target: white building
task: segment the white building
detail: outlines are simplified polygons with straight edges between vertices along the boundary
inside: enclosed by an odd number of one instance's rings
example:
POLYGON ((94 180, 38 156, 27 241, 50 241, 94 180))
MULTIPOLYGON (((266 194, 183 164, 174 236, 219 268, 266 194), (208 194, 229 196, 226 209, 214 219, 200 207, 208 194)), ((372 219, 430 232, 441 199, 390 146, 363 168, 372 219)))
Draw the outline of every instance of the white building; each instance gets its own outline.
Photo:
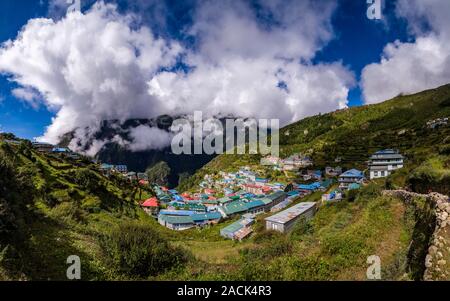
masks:
POLYGON ((261 158, 260 163, 260 165, 267 166, 275 166, 280 164, 281 163, 281 159, 280 158, 275 156, 270 156, 269 154, 269 156, 261 158))
POLYGON ((269 217, 265 218, 266 225, 266 229, 269 230, 280 231, 278 232, 286 233, 290 231, 294 226, 301 216, 307 220, 311 219, 314 215, 316 210, 316 202, 304 202, 296 205, 278 213, 269 217))
POLYGON ((370 178, 371 179, 381 178, 389 176, 393 171, 403 167, 404 165, 404 157, 397 151, 390 149, 385 150, 377 152, 371 156, 368 164, 369 168, 370 178))

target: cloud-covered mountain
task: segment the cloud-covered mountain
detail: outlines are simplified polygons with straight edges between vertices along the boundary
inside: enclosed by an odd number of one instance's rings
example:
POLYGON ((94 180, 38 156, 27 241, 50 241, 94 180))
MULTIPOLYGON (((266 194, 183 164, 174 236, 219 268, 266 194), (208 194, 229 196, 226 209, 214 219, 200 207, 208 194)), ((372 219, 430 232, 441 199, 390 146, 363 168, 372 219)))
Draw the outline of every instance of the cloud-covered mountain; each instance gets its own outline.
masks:
MULTIPOLYGON (((97 2, 86 11, 71 13, 61 19, 39 18, 29 20, 16 38, 3 44, 0 50, 0 71, 10 75, 10 79, 19 86, 15 95, 36 106, 45 105, 57 114, 41 140, 56 143, 66 132, 75 132, 73 145, 84 144, 100 129, 102 120, 150 119, 164 114, 175 115, 189 114, 200 109, 205 117, 224 115, 264 118, 279 118, 283 125, 309 115, 346 107, 349 88, 354 84, 354 75, 340 63, 313 63, 312 59, 333 37, 331 17, 336 5, 328 1, 275 1, 259 0, 258 15, 248 2, 234 1, 209 1, 199 2, 192 13, 192 22, 187 25, 183 33, 191 43, 156 34, 137 14, 119 12, 116 5, 97 2)), ((154 129, 141 127, 134 130, 135 142, 130 148, 136 150, 162 148, 170 137, 154 129)), ((89 151, 90 155, 99 149, 104 141, 97 140, 89 151)))

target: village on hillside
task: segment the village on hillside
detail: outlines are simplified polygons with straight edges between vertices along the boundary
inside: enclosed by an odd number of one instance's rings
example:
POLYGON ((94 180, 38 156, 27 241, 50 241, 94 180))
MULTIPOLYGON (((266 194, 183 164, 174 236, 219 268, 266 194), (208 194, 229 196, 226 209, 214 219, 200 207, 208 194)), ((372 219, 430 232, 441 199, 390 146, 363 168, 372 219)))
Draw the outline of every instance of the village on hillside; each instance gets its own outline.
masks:
POLYGON ((243 167, 234 172, 226 172, 220 171, 214 175, 206 175, 195 193, 180 193, 176 190, 156 185, 153 188, 156 196, 141 203, 142 208, 150 215, 156 218, 161 225, 173 230, 184 230, 196 227, 203 227, 220 223, 231 219, 236 221, 220 229, 220 233, 223 237, 235 240, 242 240, 253 233, 252 226, 256 221, 256 217, 261 214, 271 215, 264 219, 266 229, 286 233, 295 225, 298 220, 312 218, 321 205, 343 200, 345 195, 349 191, 358 189, 370 180, 389 176, 393 171, 403 167, 404 157, 396 150, 387 149, 376 152, 368 159, 368 177, 361 170, 351 169, 344 172, 340 167, 327 167, 323 170, 311 170, 307 168, 314 165, 312 158, 298 154, 282 159, 270 156, 261 159, 260 168, 294 172, 301 177, 301 182, 280 183, 261 176, 249 166, 243 167), (315 192, 321 192, 320 201, 308 202, 303 199, 315 192))
MULTIPOLYGON (((266 229, 286 233, 301 219, 310 219, 322 205, 342 201, 350 191, 359 189, 371 180, 388 177, 393 171, 404 167, 404 158, 397 150, 388 149, 378 151, 368 158, 366 173, 355 168, 344 171, 338 166, 333 167, 329 166, 322 170, 311 169, 315 164, 310 157, 300 154, 295 154, 284 159, 272 156, 263 157, 257 166, 245 166, 233 172, 218 171, 214 174, 206 174, 194 192, 182 192, 149 182, 147 173, 129 171, 126 165, 98 164, 99 171, 106 176, 118 174, 143 187, 147 187, 154 192, 154 196, 140 202, 141 208, 148 214, 158 220, 159 224, 169 229, 179 231, 194 228, 202 228, 228 221, 235 221, 218 230, 223 237, 239 241, 251 235, 253 231, 252 227, 257 221, 257 215, 265 214, 264 222, 266 229), (297 181, 278 181, 261 176, 269 171, 294 174, 297 181), (312 201, 305 200, 310 195, 319 191, 319 196, 312 201)), ((32 142, 33 148, 38 151, 77 160, 82 156, 66 148, 59 147, 44 143, 32 142)), ((18 144, 15 139, 7 143, 18 144)))

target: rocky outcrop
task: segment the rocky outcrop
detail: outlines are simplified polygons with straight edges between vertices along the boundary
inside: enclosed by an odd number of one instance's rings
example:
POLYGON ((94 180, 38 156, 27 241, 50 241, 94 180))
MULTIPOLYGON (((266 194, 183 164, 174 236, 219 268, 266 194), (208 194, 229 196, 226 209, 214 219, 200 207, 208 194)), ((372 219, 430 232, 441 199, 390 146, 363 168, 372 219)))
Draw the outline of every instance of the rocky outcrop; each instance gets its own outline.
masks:
POLYGON ((425 271, 423 277, 424 280, 450 280, 450 201, 448 196, 437 193, 424 194, 420 194, 402 190, 387 190, 382 193, 385 195, 397 197, 403 200, 406 204, 410 205, 417 206, 417 199, 422 198, 430 207, 433 211, 435 218, 435 226, 434 231, 431 237, 426 257, 425 258, 425 271))

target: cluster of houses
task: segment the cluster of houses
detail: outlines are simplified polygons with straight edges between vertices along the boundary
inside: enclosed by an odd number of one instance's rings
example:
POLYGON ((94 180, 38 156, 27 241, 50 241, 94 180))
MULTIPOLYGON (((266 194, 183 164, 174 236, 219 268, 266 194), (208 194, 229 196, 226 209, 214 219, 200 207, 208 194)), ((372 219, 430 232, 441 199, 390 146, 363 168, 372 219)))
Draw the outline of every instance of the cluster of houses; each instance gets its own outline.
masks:
POLYGON ((447 117, 443 118, 439 118, 427 121, 427 127, 431 129, 434 129, 439 127, 448 125, 449 119, 450 118, 447 117))
POLYGON ((293 171, 297 171, 301 169, 306 168, 313 165, 313 161, 310 157, 299 154, 296 154, 284 159, 274 156, 268 156, 261 159, 260 164, 264 166, 272 166, 276 170, 293 171))
POLYGON ((80 159, 82 157, 77 153, 76 153, 69 149, 70 148, 56 146, 48 143, 38 142, 32 142, 32 145, 35 150, 39 152, 46 153, 50 153, 58 155, 76 160, 80 159))
POLYGON ((180 194, 177 190, 155 185, 153 189, 157 197, 143 201, 141 205, 146 212, 154 216, 161 225, 173 230, 184 230, 195 227, 202 227, 207 225, 216 224, 225 219, 239 217, 238 221, 221 230, 221 235, 228 238, 241 240, 252 232, 251 227, 255 218, 258 214, 279 212, 294 202, 297 198, 306 196, 316 191, 325 191, 333 184, 333 180, 327 179, 307 184, 295 184, 285 185, 281 183, 271 182, 267 179, 259 177, 248 167, 244 167, 236 172, 220 172, 218 177, 206 175, 200 185, 200 192, 191 194, 187 193, 180 194))
POLYGON ((100 165, 100 170, 105 176, 109 176, 112 174, 120 174, 125 177, 129 180, 132 181, 137 180, 142 185, 147 185, 149 184, 148 180, 148 176, 146 173, 140 172, 129 171, 127 165, 121 164, 113 165, 104 163, 100 165))
MULTIPOLYGON (((305 202, 290 206, 294 201, 317 191, 323 191, 322 202, 336 202, 343 199, 345 191, 360 188, 363 183, 367 181, 363 171, 352 169, 343 172, 341 167, 328 167, 323 170, 308 170, 302 174, 304 182, 299 184, 295 183, 286 184, 274 182, 260 176, 249 167, 243 167, 235 172, 220 172, 216 175, 206 175, 199 185, 199 192, 193 193, 180 193, 176 190, 156 185, 152 188, 157 196, 144 201, 141 205, 146 212, 156 218, 161 225, 173 230, 185 230, 190 228, 216 224, 228 218, 238 218, 235 222, 220 230, 220 234, 224 237, 239 241, 252 234, 252 227, 258 214, 269 213, 274 214, 264 219, 266 228, 284 233, 290 231, 300 218, 311 219, 317 209, 317 202, 305 202), (333 186, 338 188, 330 191, 333 186)), ((374 179, 388 176, 395 170, 403 167, 404 157, 397 151, 388 149, 373 153, 368 162, 369 179, 374 179)), ((304 169, 312 165, 311 158, 296 155, 282 161, 270 156, 260 163, 265 166, 278 166, 286 171, 285 164, 289 165, 288 170, 304 169)))

